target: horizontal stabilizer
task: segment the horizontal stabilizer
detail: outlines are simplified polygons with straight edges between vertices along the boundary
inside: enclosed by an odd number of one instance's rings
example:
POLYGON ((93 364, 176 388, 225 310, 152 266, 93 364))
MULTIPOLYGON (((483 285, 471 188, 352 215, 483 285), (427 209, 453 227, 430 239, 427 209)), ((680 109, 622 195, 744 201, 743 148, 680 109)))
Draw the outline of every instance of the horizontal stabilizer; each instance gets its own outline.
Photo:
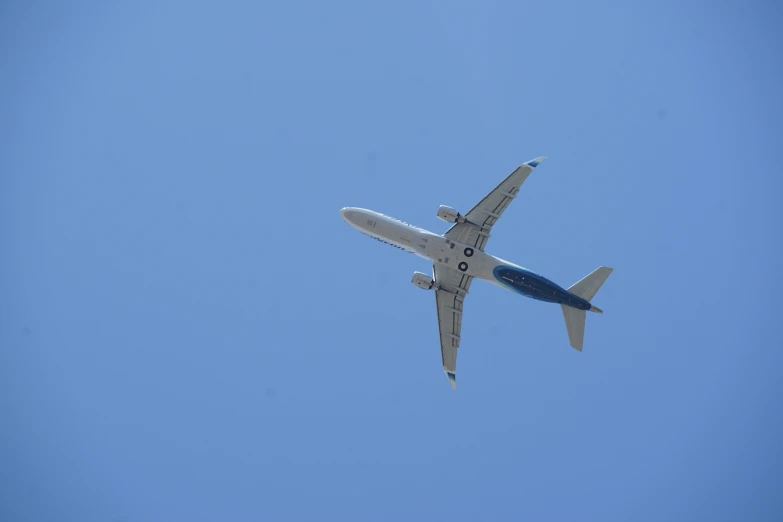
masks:
POLYGON ((572 347, 581 352, 582 350, 585 326, 586 312, 582 310, 565 305, 561 305, 563 312, 570 343, 572 347))
POLYGON ((568 291, 588 301, 591 301, 597 292, 604 283, 613 270, 612 268, 601 266, 567 289, 568 291))

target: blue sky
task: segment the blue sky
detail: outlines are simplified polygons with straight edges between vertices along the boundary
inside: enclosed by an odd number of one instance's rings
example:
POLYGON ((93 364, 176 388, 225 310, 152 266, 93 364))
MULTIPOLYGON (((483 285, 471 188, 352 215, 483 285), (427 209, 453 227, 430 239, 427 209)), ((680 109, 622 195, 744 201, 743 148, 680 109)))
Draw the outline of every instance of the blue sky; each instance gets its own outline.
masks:
POLYGON ((621 2, 153 2, 6 3, 0 10, 0 399, 0 518, 9 522, 46 521, 473 520, 779 520, 783 517, 780 318, 781 264, 781 7, 773 3, 621 2), (440 233, 448 227, 434 215, 441 203, 466 211, 522 161, 547 155, 494 231, 487 250, 568 286, 601 264, 616 270, 594 300, 606 313, 588 318, 584 353, 570 349, 560 309, 477 281, 467 300, 455 393, 441 370, 433 296, 410 285, 413 270, 429 271, 427 262, 371 240, 346 226, 337 211, 347 205, 374 209, 440 233))

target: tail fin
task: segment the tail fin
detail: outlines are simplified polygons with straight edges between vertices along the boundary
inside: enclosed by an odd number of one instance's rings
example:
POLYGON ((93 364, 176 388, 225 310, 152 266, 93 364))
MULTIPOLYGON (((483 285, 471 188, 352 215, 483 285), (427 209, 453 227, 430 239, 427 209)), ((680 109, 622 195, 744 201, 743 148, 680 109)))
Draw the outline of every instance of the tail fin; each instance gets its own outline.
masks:
MULTIPOLYGON (((588 301, 592 299, 614 269, 601 266, 575 284, 568 288, 569 292, 588 301)), ((579 351, 582 351, 585 323, 586 311, 564 305, 561 305, 563 312, 571 346, 579 351)), ((591 304, 590 310, 598 313, 602 313, 601 309, 591 304)))

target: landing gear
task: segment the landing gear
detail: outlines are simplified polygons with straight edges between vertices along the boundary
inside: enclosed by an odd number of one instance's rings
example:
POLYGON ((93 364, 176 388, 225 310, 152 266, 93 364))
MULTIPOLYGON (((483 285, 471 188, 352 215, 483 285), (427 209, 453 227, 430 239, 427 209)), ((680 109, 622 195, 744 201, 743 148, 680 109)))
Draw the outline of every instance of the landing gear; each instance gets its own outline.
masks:
POLYGON ((474 254, 474 250, 472 248, 468 247, 467 246, 464 250, 464 254, 466 257, 470 257, 474 254))
POLYGON ((458 264, 458 269, 463 272, 467 271, 468 267, 468 265, 467 263, 463 261, 458 264))

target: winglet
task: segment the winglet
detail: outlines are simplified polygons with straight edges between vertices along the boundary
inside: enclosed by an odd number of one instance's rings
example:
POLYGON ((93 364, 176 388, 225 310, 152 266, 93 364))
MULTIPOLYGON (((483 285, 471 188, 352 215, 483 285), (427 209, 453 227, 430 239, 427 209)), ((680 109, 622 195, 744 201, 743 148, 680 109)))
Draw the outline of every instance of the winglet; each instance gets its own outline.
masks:
POLYGON ((529 161, 525 163, 527 165, 533 168, 537 167, 540 163, 546 159, 546 156, 541 156, 537 158, 529 161))
POLYGON ((446 371, 447 375, 447 376, 452 387, 452 388, 456 390, 456 378, 455 373, 446 371))

